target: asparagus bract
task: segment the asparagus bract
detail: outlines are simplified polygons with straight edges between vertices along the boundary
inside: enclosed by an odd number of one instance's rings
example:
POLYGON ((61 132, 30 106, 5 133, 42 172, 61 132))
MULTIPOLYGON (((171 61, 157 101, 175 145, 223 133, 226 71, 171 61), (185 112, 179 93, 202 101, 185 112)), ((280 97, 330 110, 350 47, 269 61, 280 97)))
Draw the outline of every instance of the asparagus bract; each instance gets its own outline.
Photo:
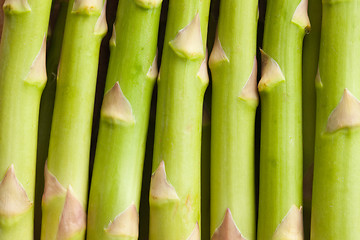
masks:
POLYGON ((148 123, 153 87, 158 73, 156 51, 159 22, 161 7, 161 1, 139 0, 120 0, 112 37, 110 41, 111 54, 100 120, 100 125, 90 194, 87 239, 91 240, 104 239, 127 239, 138 239, 139 233, 139 207, 148 123))
POLYGON ((83 239, 85 234, 87 193, 88 189, 88 172, 92 118, 100 43, 107 30, 105 14, 105 2, 101 0, 70 0, 66 22, 60 60, 52 125, 50 138, 48 159, 45 168, 45 185, 43 199, 43 213, 41 238, 45 240, 56 239, 83 239))
POLYGON ((321 45, 319 61, 319 70, 316 80, 317 101, 315 154, 311 225, 311 239, 325 239, 329 240, 340 239, 358 239, 360 234, 360 211, 358 204, 360 197, 359 173, 360 169, 360 150, 359 146, 360 136, 360 101, 360 85, 358 80, 360 72, 358 57, 360 53, 360 26, 356 23, 360 22, 360 6, 358 1, 354 0, 345 1, 323 0, 323 16, 321 38, 321 45))
POLYGON ((209 63, 212 74, 212 114, 211 165, 211 234, 213 240, 230 240, 241 239, 256 240, 255 182, 254 157, 255 114, 258 103, 257 80, 256 43, 258 2, 254 0, 221 0, 217 34, 209 63))
POLYGON ((305 36, 303 48, 303 68, 302 72, 303 76, 302 80, 302 84, 303 93, 302 91, 303 119, 302 123, 303 127, 303 169, 304 179, 303 183, 304 219, 304 235, 305 239, 309 239, 310 235, 311 205, 311 195, 312 187, 313 167, 314 159, 315 139, 316 105, 315 83, 314 82, 317 72, 320 46, 321 20, 321 0, 309 0, 309 17, 311 24, 311 31, 309 35, 305 36))
POLYGON ((204 93, 208 83, 207 65, 205 57, 206 48, 207 25, 210 0, 185 0, 183 1, 169 1, 169 7, 162 61, 158 83, 158 93, 153 162, 153 175, 151 181, 149 202, 150 206, 150 231, 149 240, 164 239, 200 239, 200 208, 201 194, 200 190, 201 140, 202 114, 204 93))
POLYGON ((46 52, 46 38, 51 4, 51 0, 6 0, 3 6, 4 16, 4 22, 0 46, 0 181, 0 227, 0 239, 5 240, 21 239, 22 240, 33 239, 34 204, 35 186, 36 156, 37 131, 39 108, 41 95, 47 79, 45 62, 46 52))
POLYGON ((48 41, 47 58, 46 66, 48 79, 41 98, 39 114, 38 139, 37 151, 36 176, 35 211, 35 239, 39 239, 41 232, 41 201, 44 188, 44 168, 48 153, 50 134, 53 111, 55 96, 58 63, 60 58, 61 48, 66 17, 68 6, 68 2, 65 0, 58 0, 59 8, 54 28, 48 41))
POLYGON ((262 76, 258 86, 261 99, 261 134, 260 157, 260 178, 259 201, 258 240, 303 239, 302 208, 302 104, 301 96, 302 92, 301 85, 302 77, 301 73, 302 49, 302 44, 305 31, 311 27, 307 14, 307 0, 267 0, 262 58, 262 76))

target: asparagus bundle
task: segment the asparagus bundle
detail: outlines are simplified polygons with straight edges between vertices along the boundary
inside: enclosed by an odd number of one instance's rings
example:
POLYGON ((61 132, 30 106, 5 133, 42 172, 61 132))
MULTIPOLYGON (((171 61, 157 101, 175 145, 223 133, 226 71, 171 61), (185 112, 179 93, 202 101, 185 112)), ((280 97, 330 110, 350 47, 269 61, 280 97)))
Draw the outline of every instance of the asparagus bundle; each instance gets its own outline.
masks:
POLYGON ((254 160, 254 152, 255 114, 258 103, 257 80, 256 44, 258 1, 221 0, 220 5, 220 10, 217 34, 209 63, 212 74, 212 129, 211 150, 211 232, 213 240, 256 239, 256 226, 254 160))
POLYGON ((311 23, 311 27, 312 29, 309 35, 305 36, 303 48, 303 57, 302 61, 303 65, 302 74, 303 74, 302 83, 303 84, 302 89, 303 118, 302 122, 303 130, 303 170, 304 178, 303 183, 304 219, 304 233, 305 239, 309 239, 310 235, 311 201, 312 182, 315 142, 316 102, 315 86, 314 82, 317 72, 320 46, 321 20, 321 0, 309 0, 309 16, 311 23))
POLYGON ((68 1, 64 0, 59 0, 57 3, 59 7, 54 27, 51 33, 48 46, 46 67, 48 79, 41 98, 39 114, 38 139, 37 151, 36 176, 35 208, 35 239, 39 239, 41 232, 41 200, 44 188, 44 168, 48 153, 49 142, 52 118, 55 96, 57 72, 60 55, 64 29, 68 6, 68 1))
POLYGON ((162 62, 158 79, 158 94, 154 149, 153 168, 154 172, 151 181, 149 202, 150 206, 150 228, 149 239, 200 239, 200 194, 201 136, 203 100, 205 90, 208 84, 207 64, 205 56, 206 48, 207 25, 210 0, 187 0, 185 1, 170 1, 167 22, 162 62))
POLYGON ((51 4, 51 0, 6 0, 3 5, 4 15, 4 22, 0 48, 0 179, 3 179, 0 183, 0 239, 5 240, 22 239, 20 240, 33 239, 33 223, 35 184, 36 150, 37 129, 40 98, 47 79, 45 63, 46 51, 46 38, 51 4))
POLYGON ((323 0, 323 14, 319 68, 319 73, 316 80, 317 98, 316 131, 314 174, 311 233, 311 239, 358 239, 360 234, 360 209, 358 205, 360 198, 360 185, 358 184, 360 168, 360 150, 359 146, 360 134, 359 128, 360 124, 360 86, 359 81, 360 69, 358 65, 358 57, 360 53, 360 27, 358 23, 360 19, 360 6, 358 1, 354 0, 345 1, 323 0))
POLYGON ((70 0, 69 5, 60 60, 52 125, 51 130, 48 161, 45 167, 45 186, 43 198, 43 213, 41 239, 81 239, 85 236, 87 194, 88 188, 88 172, 93 105, 95 92, 100 43, 107 30, 107 26, 105 14, 105 2, 101 0, 70 0))
POLYGON ((259 213, 258 226, 258 240, 303 239, 302 198, 302 126, 301 81, 302 77, 301 73, 302 43, 305 32, 310 26, 307 14, 307 0, 268 0, 267 5, 262 56, 262 76, 258 86, 262 102, 261 123, 260 171, 259 213))
POLYGON ((105 90, 106 90, 102 106, 98 139, 90 194, 87 239, 138 239, 139 234, 138 229, 139 217, 138 215, 147 132, 152 93, 158 71, 157 67, 156 48, 160 14, 162 1, 138 0, 120 0, 112 37, 110 42, 111 54, 105 90))

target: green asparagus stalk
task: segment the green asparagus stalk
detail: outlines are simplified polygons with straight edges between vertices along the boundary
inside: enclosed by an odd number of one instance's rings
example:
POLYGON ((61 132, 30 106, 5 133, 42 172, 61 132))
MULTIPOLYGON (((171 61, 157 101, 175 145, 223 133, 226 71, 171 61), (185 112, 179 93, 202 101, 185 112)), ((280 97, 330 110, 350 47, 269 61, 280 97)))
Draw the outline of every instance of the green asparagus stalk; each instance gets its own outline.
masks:
POLYGON ((60 60, 52 125, 51 130, 48 159, 45 168, 45 187, 42 201, 43 211, 41 239, 83 239, 85 234, 87 193, 88 189, 88 172, 92 118, 100 43, 107 30, 105 11, 105 1, 101 0, 70 0, 68 10, 60 60))
POLYGON ((309 239, 310 235, 311 207, 311 200, 312 182, 315 144, 316 97, 314 80, 317 73, 320 46, 321 20, 321 0, 309 0, 309 17, 311 24, 311 33, 304 38, 303 53, 303 60, 302 58, 303 67, 302 72, 303 76, 302 81, 303 93, 302 91, 303 119, 303 169, 304 179, 303 183, 304 219, 304 235, 305 239, 309 239))
MULTIPOLYGON (((204 103, 202 123, 202 129, 201 152, 201 221, 202 219, 201 228, 201 239, 206 240, 210 240, 210 160, 211 138, 211 133, 210 114, 208 109, 205 103, 204 103)), ((208 94, 208 90, 205 94, 208 94)))
POLYGON ((255 240, 256 236, 255 184, 254 155, 255 114, 258 103, 257 80, 256 45, 258 1, 221 0, 217 34, 209 63, 212 75, 212 124, 211 155, 211 234, 213 240, 228 239, 242 239, 255 240))
POLYGON ((41 229, 41 200, 44 188, 44 168, 48 153, 50 134, 52 118, 55 96, 57 72, 59 60, 60 58, 61 48, 66 17, 68 6, 68 1, 62 0, 58 0, 59 8, 52 33, 48 41, 47 60, 47 79, 46 85, 42 94, 40 105, 38 135, 36 174, 35 210, 35 239, 40 239, 41 229))
POLYGON ((302 78, 301 69, 303 39, 305 32, 309 30, 310 24, 307 14, 307 0, 267 0, 262 58, 262 76, 258 86, 262 103, 261 114, 260 174, 259 205, 258 234, 258 240, 303 239, 302 194, 302 163, 302 91, 301 84, 302 78))
POLYGON ((158 93, 153 166, 153 175, 151 181, 149 202, 150 206, 150 231, 149 240, 164 239, 200 239, 200 211, 201 191, 200 186, 201 174, 200 170, 201 160, 201 137, 203 98, 208 82, 207 66, 205 57, 206 47, 207 25, 210 1, 188 0, 184 1, 169 1, 169 7, 162 62, 158 79, 158 93))
POLYGON ((90 194, 87 239, 91 240, 104 239, 127 239, 138 239, 139 233, 139 218, 138 214, 140 198, 147 132, 153 87, 158 73, 156 51, 159 22, 162 1, 138 0, 120 0, 112 37, 110 42, 111 54, 100 120, 100 125, 90 194))
POLYGON ((360 52, 360 26, 356 23, 360 22, 360 6, 358 1, 354 0, 345 1, 323 0, 323 15, 319 64, 319 71, 316 80, 317 102, 315 155, 311 231, 311 239, 325 239, 329 240, 340 239, 358 239, 360 234, 360 210, 358 206, 360 199, 360 185, 358 184, 360 168, 360 150, 358 146, 360 139, 360 104, 359 100, 360 94, 360 85, 358 79, 360 72, 358 56, 360 52))
POLYGON ((36 152, 36 145, 39 108, 41 95, 47 79, 45 63, 46 51, 46 38, 51 4, 50 0, 43 1, 35 0, 6 0, 3 5, 4 15, 4 22, 0 48, 0 151, 0 198, 0 239, 5 240, 23 239, 33 239, 34 204, 35 186, 36 152))

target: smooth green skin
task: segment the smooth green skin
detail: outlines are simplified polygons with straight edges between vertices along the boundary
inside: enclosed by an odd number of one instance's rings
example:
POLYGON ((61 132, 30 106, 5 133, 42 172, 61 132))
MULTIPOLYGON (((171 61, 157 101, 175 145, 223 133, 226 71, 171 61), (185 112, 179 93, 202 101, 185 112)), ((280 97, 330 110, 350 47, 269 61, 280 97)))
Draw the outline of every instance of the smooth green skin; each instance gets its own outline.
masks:
POLYGON ((156 78, 150 79, 147 74, 155 58, 157 42, 161 4, 155 8, 146 9, 137 5, 134 0, 120 0, 115 24, 117 36, 116 46, 111 46, 111 53, 105 91, 109 91, 118 80, 125 97, 129 100, 136 123, 132 124, 116 121, 112 121, 101 115, 99 132, 90 194, 87 238, 88 240, 109 239, 113 240, 138 239, 129 237, 111 236, 105 230, 114 218, 125 210, 133 203, 139 208, 143 168, 152 93, 156 78))
POLYGON ((68 6, 68 2, 59 0, 60 7, 54 28, 49 41, 48 40, 47 59, 47 73, 48 79, 41 98, 39 115, 38 138, 37 152, 36 177, 35 209, 35 239, 39 239, 41 232, 41 208, 42 196, 44 188, 44 168, 46 160, 48 156, 48 151, 52 118, 55 98, 57 72, 60 56, 66 17, 68 6))
POLYGON ((212 115, 211 164, 211 236, 221 224, 224 218, 227 207, 231 211, 234 221, 242 235, 249 240, 254 240, 256 236, 256 225, 254 152, 255 116, 258 101, 253 99, 243 99, 239 97, 252 72, 256 50, 257 20, 258 2, 254 0, 221 0, 220 5, 220 11, 218 25, 218 36, 224 51, 229 60, 210 67, 212 75, 212 115))
MULTIPOLYGON (((100 44, 104 34, 94 34, 95 25, 100 15, 101 9, 88 13, 84 12, 80 13, 73 13, 72 8, 75 0, 70 0, 67 16, 61 55, 58 80, 57 79, 56 93, 47 164, 49 171, 54 175, 64 188, 68 188, 69 184, 73 189, 74 193, 85 209, 87 204, 89 155, 93 108, 96 84, 100 44)), ((65 197, 65 193, 54 200, 47 202, 43 202, 43 214, 41 239, 56 239, 56 235, 65 197)), ((85 233, 83 233, 78 238, 83 240, 85 233)))
POLYGON ((201 173, 200 169, 201 161, 201 139, 203 99, 207 83, 203 82, 197 75, 204 58, 199 58, 191 60, 177 55, 170 46, 169 42, 174 39, 178 32, 190 23, 199 12, 204 53, 205 58, 207 29, 210 0, 187 0, 185 1, 169 1, 169 7, 162 62, 160 73, 161 77, 158 83, 158 93, 154 148, 153 172, 157 169, 161 161, 164 161, 168 181, 174 188, 180 200, 171 200, 153 199, 150 195, 150 221, 149 240, 168 239, 187 239, 198 222, 200 227, 200 191, 201 173))
POLYGON ((202 130, 201 153, 201 239, 206 240, 210 240, 210 162, 211 140, 211 129, 210 118, 208 111, 205 106, 203 110, 204 112, 202 124, 202 130))
POLYGON ((302 207, 302 171, 303 167, 302 152, 302 90, 301 86, 302 76, 302 40, 306 31, 291 21, 300 0, 268 0, 265 22, 263 50, 278 63, 285 77, 285 80, 260 92, 261 100, 261 132, 260 155, 260 176, 259 199, 258 240, 271 240, 276 229, 288 212, 293 204, 298 207, 302 207))
MULTIPOLYGON (((4 23, 0 47, 0 117, 0 151, 0 179, 2 180, 10 165, 14 164, 15 172, 17 179, 25 190, 30 201, 34 202, 35 186, 36 154, 38 116, 39 110, 40 98, 45 84, 44 79, 27 79, 27 76, 34 61, 40 50, 47 32, 51 4, 51 0, 27 0, 31 10, 27 12, 17 13, 8 11, 4 13, 4 23)), ((21 240, 33 239, 33 215, 34 209, 32 206, 28 211, 17 216, 9 217, 0 214, 0 239, 6 240, 23 239, 21 240)))
POLYGON ((303 158, 304 190, 303 194, 304 207, 303 211, 304 217, 304 235, 305 239, 310 239, 311 211, 311 194, 315 144, 316 101, 315 85, 314 82, 317 73, 320 47, 322 5, 320 0, 309 0, 308 5, 309 13, 309 17, 311 24, 311 31, 309 35, 305 36, 303 47, 303 57, 302 61, 303 65, 302 74, 302 90, 303 88, 302 97, 303 111, 302 115, 303 119, 303 158))
POLYGON ((360 73, 359 63, 360 45, 360 26, 356 23, 360 22, 360 8, 359 1, 355 0, 343 1, 323 0, 323 16, 319 67, 323 87, 317 87, 317 104, 316 137, 312 210, 311 239, 316 240, 324 239, 328 240, 341 239, 358 239, 360 234, 360 210, 358 206, 360 199, 359 173, 360 169, 360 149, 358 145, 360 138, 360 131, 358 127, 342 129, 332 133, 326 132, 327 121, 331 113, 339 103, 346 87, 358 100, 360 96, 360 91, 358 77, 360 73))

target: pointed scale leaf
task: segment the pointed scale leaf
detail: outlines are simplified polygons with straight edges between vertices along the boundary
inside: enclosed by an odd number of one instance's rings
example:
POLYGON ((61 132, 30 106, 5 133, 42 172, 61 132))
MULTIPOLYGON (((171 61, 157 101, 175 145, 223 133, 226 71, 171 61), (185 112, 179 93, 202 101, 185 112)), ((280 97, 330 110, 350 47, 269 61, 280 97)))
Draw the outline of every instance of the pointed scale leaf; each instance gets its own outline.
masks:
POLYGON ((308 15, 308 0, 301 0, 295 11, 293 16, 292 21, 294 23, 300 27, 305 30, 306 33, 309 33, 311 29, 311 26, 310 21, 308 15))
POLYGON ((303 228, 303 220, 302 207, 298 208, 294 205, 292 205, 292 206, 287 214, 277 228, 272 238, 272 240, 302 240, 304 239, 303 228))
POLYGON ((197 14, 188 26, 179 31, 175 38, 171 41, 169 43, 170 46, 177 55, 184 58, 191 59, 189 60, 203 58, 204 56, 204 52, 201 33, 201 30, 199 14, 197 14))
POLYGON ((105 230, 108 234, 114 236, 119 237, 138 238, 139 217, 135 204, 131 204, 128 208, 115 217, 114 221, 110 222, 108 227, 105 230))
POLYGON ((152 199, 173 200, 179 200, 179 198, 174 188, 167 180, 164 161, 162 161, 157 169, 153 174, 151 178, 150 191, 150 196, 152 199))
POLYGON ((285 81, 285 78, 280 67, 277 62, 262 50, 260 50, 262 58, 262 74, 258 87, 259 92, 265 91, 270 89, 280 83, 285 81))
POLYGON ((245 238, 243 237, 235 223, 231 213, 230 209, 227 209, 223 220, 221 224, 215 231, 211 239, 212 240, 245 240, 245 238))

